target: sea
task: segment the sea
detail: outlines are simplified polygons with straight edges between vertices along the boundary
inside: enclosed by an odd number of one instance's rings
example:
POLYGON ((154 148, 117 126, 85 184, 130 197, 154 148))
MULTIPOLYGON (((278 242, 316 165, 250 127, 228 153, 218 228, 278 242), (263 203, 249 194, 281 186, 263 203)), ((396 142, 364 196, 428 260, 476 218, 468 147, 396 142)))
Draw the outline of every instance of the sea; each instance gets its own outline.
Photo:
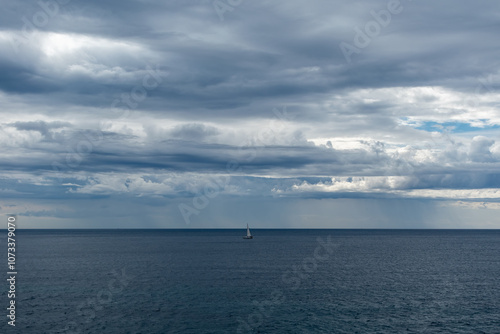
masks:
MULTIPOLYGON (((9 282, 3 279, 1 301, 4 316, 0 329, 1 333, 144 333, 422 333, 500 333, 500 230, 356 230, 334 229, 251 229, 255 239, 244 241, 245 229, 167 229, 161 230, 16 230, 15 327, 7 323, 9 282)), ((7 234, 0 233, 0 246, 4 253, 4 275, 7 279, 7 234)))

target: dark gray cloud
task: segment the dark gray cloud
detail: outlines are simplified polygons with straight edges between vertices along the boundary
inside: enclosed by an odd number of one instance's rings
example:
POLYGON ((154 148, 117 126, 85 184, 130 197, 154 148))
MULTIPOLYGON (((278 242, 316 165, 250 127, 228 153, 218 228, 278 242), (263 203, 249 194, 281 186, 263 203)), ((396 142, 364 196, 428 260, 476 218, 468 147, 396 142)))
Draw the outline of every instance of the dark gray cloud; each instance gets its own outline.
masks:
POLYGON ((192 123, 194 124, 188 124, 176 126, 172 131, 172 137, 177 138, 184 140, 193 141, 202 141, 208 137, 214 136, 220 133, 215 127, 211 127, 200 124, 192 123))
POLYGON ((51 129, 57 129, 64 128, 73 126, 68 122, 62 122, 56 121, 52 122, 36 121, 29 121, 27 122, 17 122, 9 124, 8 125, 22 131, 37 131, 43 136, 45 140, 51 140, 53 136, 51 129))
MULTIPOLYGON (((62 6, 59 14, 50 19, 47 25, 36 30, 46 33, 70 34, 76 40, 84 36, 97 41, 95 45, 79 47, 66 55, 62 64, 53 64, 53 71, 48 71, 44 62, 47 42, 39 38, 22 44, 23 57, 19 57, 8 47, 4 56, 10 61, 1 65, 7 79, 2 82, 2 89, 13 92, 53 93, 61 100, 71 99, 73 103, 102 105, 105 101, 91 97, 99 92, 118 93, 140 79, 139 73, 147 62, 157 62, 170 71, 169 79, 155 92, 161 101, 146 101, 142 107, 157 110, 160 104, 168 109, 182 108, 198 115, 195 109, 208 109, 212 115, 223 109, 237 109, 248 106, 256 100, 300 100, 315 95, 320 98, 354 88, 435 85, 446 86, 454 89, 471 90, 470 80, 498 69, 497 51, 493 26, 498 25, 494 12, 498 13, 496 6, 485 2, 471 4, 444 2, 437 5, 430 2, 402 3, 404 11, 393 18, 389 25, 359 54, 353 64, 348 66, 338 46, 342 40, 351 43, 356 34, 352 28, 373 20, 369 11, 385 10, 386 1, 369 2, 357 1, 346 6, 338 2, 324 1, 301 5, 279 2, 273 5, 261 2, 244 4, 231 13, 234 18, 218 23, 211 4, 198 1, 166 4, 125 1, 118 4, 91 2, 69 4, 82 8, 81 12, 65 13, 62 6), (99 68, 120 69, 112 80, 94 75, 99 68), (84 67, 89 71, 59 70, 66 62, 84 67), (25 49, 32 55, 26 62, 25 49), (117 44, 106 46, 106 40, 117 44), (126 73, 135 74, 126 78, 126 73)), ((9 17, 3 28, 21 38, 22 17, 29 18, 41 10, 35 1, 12 7, 3 14, 9 17)), ((251 117, 263 111, 255 108, 252 113, 242 113, 232 110, 236 117, 251 117)))

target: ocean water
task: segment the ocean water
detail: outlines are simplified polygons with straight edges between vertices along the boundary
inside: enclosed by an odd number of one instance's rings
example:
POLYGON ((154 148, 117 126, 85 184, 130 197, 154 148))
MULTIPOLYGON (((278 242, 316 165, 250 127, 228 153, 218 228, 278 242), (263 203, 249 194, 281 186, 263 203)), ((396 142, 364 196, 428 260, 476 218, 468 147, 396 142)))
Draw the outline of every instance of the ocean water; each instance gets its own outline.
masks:
MULTIPOLYGON (((4 279, 1 297, 4 313, 0 333, 314 333, 500 333, 500 231, 442 230, 265 230, 253 229, 254 240, 242 240, 245 230, 17 230, 16 328, 7 325, 8 285, 4 279)), ((0 247, 6 251, 6 233, 0 235, 0 247)))

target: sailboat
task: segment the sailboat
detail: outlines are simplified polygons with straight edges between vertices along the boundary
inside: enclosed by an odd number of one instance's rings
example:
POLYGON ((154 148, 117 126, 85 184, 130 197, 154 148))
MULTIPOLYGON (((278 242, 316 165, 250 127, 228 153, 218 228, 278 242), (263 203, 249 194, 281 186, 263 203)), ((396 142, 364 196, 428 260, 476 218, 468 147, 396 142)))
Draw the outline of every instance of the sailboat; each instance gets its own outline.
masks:
POLYGON ((243 239, 253 239, 253 237, 250 232, 248 224, 247 225, 247 232, 246 236, 243 236, 243 239))

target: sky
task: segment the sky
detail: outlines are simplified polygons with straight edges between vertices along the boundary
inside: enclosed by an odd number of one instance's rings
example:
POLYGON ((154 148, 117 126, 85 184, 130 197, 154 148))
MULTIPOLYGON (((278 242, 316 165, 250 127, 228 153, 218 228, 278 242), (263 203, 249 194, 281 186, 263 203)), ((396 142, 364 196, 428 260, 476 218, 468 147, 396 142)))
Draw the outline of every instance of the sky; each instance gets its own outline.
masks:
POLYGON ((312 0, 250 1, 246 0, 96 1, 70 0, 0 1, 0 215, 17 214, 19 228, 244 228, 247 223, 255 228, 500 228, 500 3, 494 1, 420 0, 360 1, 312 0))

